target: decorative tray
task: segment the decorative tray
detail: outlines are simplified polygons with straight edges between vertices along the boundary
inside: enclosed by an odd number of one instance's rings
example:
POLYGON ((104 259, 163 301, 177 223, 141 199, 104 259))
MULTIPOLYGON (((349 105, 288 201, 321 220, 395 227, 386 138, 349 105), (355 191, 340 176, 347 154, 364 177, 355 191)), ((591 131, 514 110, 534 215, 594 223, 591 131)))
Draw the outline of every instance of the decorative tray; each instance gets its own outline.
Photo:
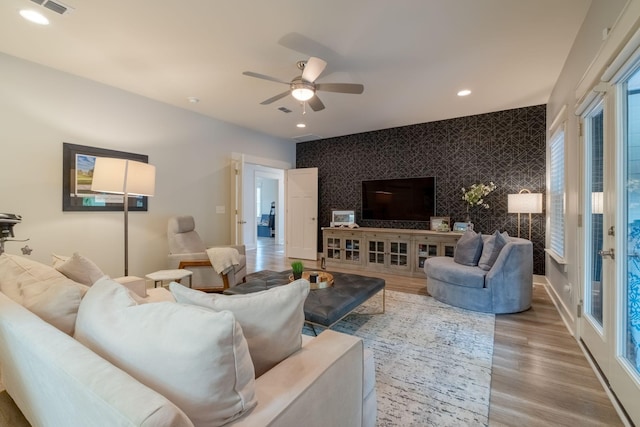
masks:
MULTIPOLYGON (((308 280, 310 283, 310 289, 313 290, 322 289, 334 286, 334 280, 332 274, 324 272, 312 271, 303 271, 302 278, 308 280), (311 282, 311 274, 317 274, 317 280, 315 283, 311 282)), ((289 275, 289 280, 293 282, 293 275, 289 275)))

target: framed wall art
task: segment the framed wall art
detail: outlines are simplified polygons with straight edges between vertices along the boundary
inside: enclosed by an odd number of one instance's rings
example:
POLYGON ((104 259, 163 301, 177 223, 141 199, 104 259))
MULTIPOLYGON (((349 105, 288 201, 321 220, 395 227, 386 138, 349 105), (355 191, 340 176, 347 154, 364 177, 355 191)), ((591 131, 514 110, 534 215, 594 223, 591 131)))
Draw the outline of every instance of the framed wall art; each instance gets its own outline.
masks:
MULTIPOLYGON (((92 176, 96 157, 107 157, 134 160, 139 162, 148 163, 148 155, 131 153, 67 143, 63 143, 63 161, 62 194, 63 211, 124 211, 123 195, 102 193, 91 191, 92 176)), ((128 211, 148 211, 148 196, 130 196, 128 202, 128 211)))
POLYGON ((435 231, 450 231, 450 217, 430 217, 430 230, 435 231))

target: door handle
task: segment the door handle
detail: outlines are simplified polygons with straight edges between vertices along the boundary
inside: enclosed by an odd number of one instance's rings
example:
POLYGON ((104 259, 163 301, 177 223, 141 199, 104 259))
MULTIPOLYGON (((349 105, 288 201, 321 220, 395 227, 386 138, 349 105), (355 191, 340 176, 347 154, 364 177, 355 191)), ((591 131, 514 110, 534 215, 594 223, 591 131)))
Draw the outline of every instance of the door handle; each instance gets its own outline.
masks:
POLYGON ((246 221, 238 221, 238 224, 245 224, 248 222, 246 221))
POLYGON ((612 260, 615 259, 615 255, 614 248, 610 248, 610 250, 606 251, 602 250, 598 251, 598 253, 601 257, 605 258, 606 257, 610 257, 612 260))

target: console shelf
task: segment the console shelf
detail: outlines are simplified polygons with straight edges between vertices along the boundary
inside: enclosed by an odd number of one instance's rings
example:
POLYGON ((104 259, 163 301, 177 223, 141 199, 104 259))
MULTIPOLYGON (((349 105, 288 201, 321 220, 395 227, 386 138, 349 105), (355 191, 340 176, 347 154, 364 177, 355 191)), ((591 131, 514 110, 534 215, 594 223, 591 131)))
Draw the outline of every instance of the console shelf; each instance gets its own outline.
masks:
POLYGON ((422 277, 424 273, 423 269, 425 260, 430 257, 437 256, 452 256, 456 244, 461 235, 460 233, 422 230, 376 228, 345 228, 323 227, 323 253, 327 266, 334 266, 346 268, 371 270, 418 277, 422 277))

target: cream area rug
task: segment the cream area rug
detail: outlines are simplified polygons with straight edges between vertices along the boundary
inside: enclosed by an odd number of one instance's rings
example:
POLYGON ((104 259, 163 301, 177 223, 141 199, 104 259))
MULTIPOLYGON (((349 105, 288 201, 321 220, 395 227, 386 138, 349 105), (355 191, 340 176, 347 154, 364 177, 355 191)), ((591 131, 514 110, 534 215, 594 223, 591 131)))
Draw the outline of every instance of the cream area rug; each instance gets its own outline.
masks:
POLYGON ((441 303, 430 297, 390 291, 386 291, 386 312, 382 314, 368 314, 382 311, 382 292, 373 297, 336 325, 332 329, 362 338, 366 347, 373 349, 376 368, 376 386, 378 409, 377 426, 479 426, 488 425, 488 420, 495 318, 493 314, 478 313, 457 308, 441 303))

